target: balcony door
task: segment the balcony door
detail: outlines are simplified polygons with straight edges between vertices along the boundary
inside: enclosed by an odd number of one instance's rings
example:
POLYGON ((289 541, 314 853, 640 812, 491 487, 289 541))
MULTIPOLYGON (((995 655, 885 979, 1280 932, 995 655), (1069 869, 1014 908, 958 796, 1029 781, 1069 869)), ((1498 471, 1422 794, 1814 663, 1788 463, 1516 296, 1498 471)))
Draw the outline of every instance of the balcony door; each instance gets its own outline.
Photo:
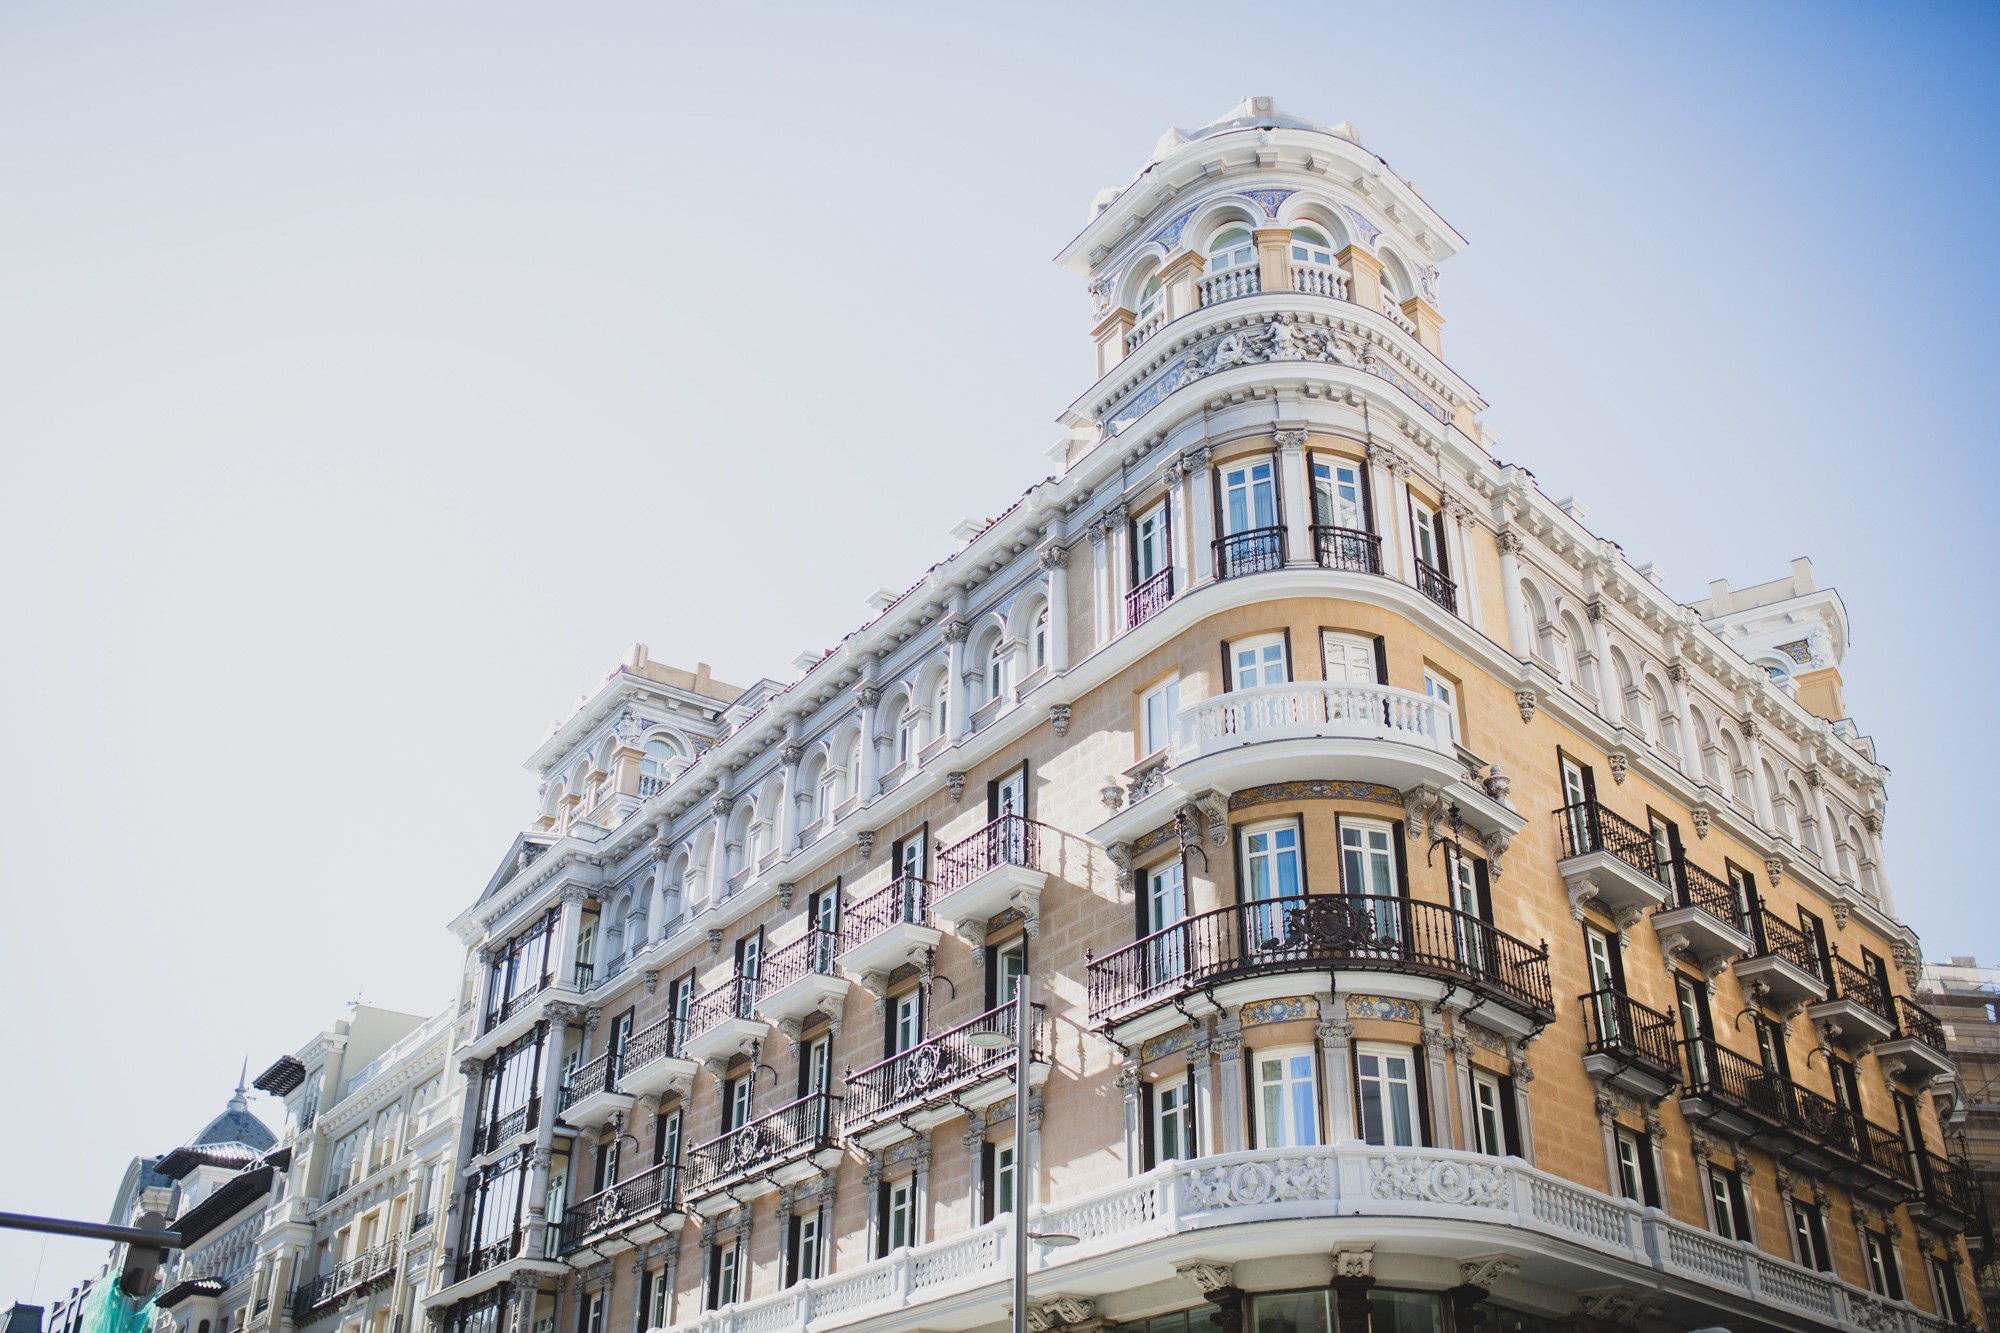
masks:
POLYGON ((1355 922, 1366 927, 1365 935, 1381 947, 1392 950, 1404 938, 1400 910, 1399 879, 1395 858, 1397 849, 1394 826, 1387 822, 1340 817, 1336 822, 1341 853, 1341 892, 1358 899, 1353 905, 1355 922))
POLYGON ((1163 500, 1132 522, 1133 587, 1137 589, 1168 568, 1171 563, 1169 508, 1163 500))
POLYGON ((1221 469, 1223 536, 1233 536, 1256 530, 1276 527, 1279 523, 1275 465, 1269 458, 1248 460, 1221 469))
POLYGON ((736 946, 737 991, 732 1012, 736 1018, 749 1018, 756 998, 757 982, 761 974, 763 937, 761 928, 738 940, 736 946))
POLYGON ((1616 997, 1622 993, 1622 964, 1617 945, 1610 934, 1593 926, 1584 926, 1586 956, 1593 996, 1593 1024, 1598 1041, 1605 1045, 1616 1045, 1621 1039, 1620 1015, 1616 997))
POLYGON ((823 1035, 806 1043, 801 1052, 798 1095, 804 1097, 827 1092, 830 1087, 830 1036, 823 1035))
POLYGON ((1450 905, 1456 914, 1453 918, 1453 938, 1458 962, 1475 975, 1483 975, 1493 960, 1487 958, 1485 923, 1491 918, 1484 862, 1465 855, 1455 846, 1447 846, 1448 893, 1450 905))
POLYGON ((1336 527, 1362 533, 1368 530, 1365 493, 1360 464, 1343 459, 1315 459, 1312 466, 1314 481, 1314 520, 1317 525, 1336 527))
POLYGON ((988 819, 995 819, 1005 815, 1028 816, 1027 769, 1024 765, 989 785, 988 819))
POLYGON ((1230 670, 1230 690, 1237 691, 1284 683, 1289 678, 1285 634, 1271 633, 1231 642, 1228 647, 1230 670))
MULTIPOLYGON (((1243 874, 1243 896, 1246 901, 1259 904, 1298 897, 1302 891, 1299 823, 1290 820, 1247 826, 1240 831, 1240 857, 1243 874)), ((1285 907, 1273 905, 1259 908, 1250 914, 1248 944, 1254 961, 1259 953, 1283 948, 1285 941, 1285 907)))
POLYGON ((1596 849, 1593 815, 1594 793, 1594 778, 1590 767, 1559 751, 1567 840, 1568 844, 1564 849, 1564 856, 1580 855, 1596 849))
POLYGON ((1181 976, 1187 971, 1188 957, 1186 931, 1172 929, 1187 917, 1183 863, 1176 859, 1141 872, 1143 892, 1140 898, 1140 934, 1151 941, 1144 949, 1143 964, 1147 972, 1141 983, 1147 991, 1181 976))
POLYGON ((1380 683, 1381 671, 1377 640, 1369 637, 1328 631, 1322 634, 1323 676, 1330 685, 1372 686, 1380 683))

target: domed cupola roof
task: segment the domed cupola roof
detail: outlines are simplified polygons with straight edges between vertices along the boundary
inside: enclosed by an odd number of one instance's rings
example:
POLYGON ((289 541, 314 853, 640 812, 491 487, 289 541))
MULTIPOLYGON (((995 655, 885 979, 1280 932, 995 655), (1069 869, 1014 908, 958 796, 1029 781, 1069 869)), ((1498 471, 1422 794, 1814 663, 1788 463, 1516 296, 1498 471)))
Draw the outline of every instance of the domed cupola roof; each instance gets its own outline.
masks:
POLYGON ((276 1145, 276 1136, 261 1120, 249 1111, 245 1084, 240 1081, 225 1110, 212 1119, 186 1146, 193 1148, 213 1148, 236 1145, 260 1154, 276 1145))

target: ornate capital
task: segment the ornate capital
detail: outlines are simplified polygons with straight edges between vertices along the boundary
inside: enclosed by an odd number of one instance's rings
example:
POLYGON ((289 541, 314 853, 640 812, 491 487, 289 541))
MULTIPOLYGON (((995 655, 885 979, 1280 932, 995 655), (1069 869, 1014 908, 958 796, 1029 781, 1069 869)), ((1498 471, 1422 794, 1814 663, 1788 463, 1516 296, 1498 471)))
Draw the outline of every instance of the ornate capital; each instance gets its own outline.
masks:
POLYGON ((1585 608, 1586 617, 1590 623, 1595 624, 1599 623, 1604 619, 1606 612, 1606 607, 1601 597, 1593 597, 1586 603, 1585 608))
POLYGON ((733 806, 735 797, 725 792, 718 792, 709 797, 709 806, 713 814, 720 816, 728 815, 733 806))
POLYGON ((1274 430, 1273 436, 1276 447, 1287 452, 1297 451, 1304 446, 1308 434, 1303 428, 1279 428, 1274 430))
POLYGON ((799 742, 787 741, 779 748, 779 756, 782 763, 787 766, 796 765, 801 761, 805 753, 805 746, 799 742))
POLYGON ((1524 549, 1525 543, 1521 533, 1511 526, 1502 526, 1495 534, 1496 544, 1501 555, 1517 555, 1524 549))
POLYGON ((1058 539, 1052 539, 1039 550, 1039 562, 1042 569, 1051 572, 1066 567, 1068 560, 1068 547, 1058 539))
POLYGON ((1676 684, 1685 684, 1690 678, 1692 673, 1686 662, 1678 659, 1667 664, 1667 673, 1669 680, 1676 684))
POLYGON ((1332 1277, 1337 1278, 1363 1278, 1372 1277, 1373 1244, 1343 1246, 1332 1253, 1332 1277))
POLYGON ((861 707, 871 709, 879 704, 882 694, 881 689, 872 682, 863 681, 854 688, 854 695, 861 707))
POLYGON ((970 621, 962 615, 952 615, 941 621, 941 631, 944 642, 954 645, 964 643, 969 636, 970 621))
POLYGON ((476 1058, 467 1057, 460 1060, 457 1067, 459 1074, 463 1077, 468 1079, 479 1076, 483 1072, 484 1062, 476 1058))

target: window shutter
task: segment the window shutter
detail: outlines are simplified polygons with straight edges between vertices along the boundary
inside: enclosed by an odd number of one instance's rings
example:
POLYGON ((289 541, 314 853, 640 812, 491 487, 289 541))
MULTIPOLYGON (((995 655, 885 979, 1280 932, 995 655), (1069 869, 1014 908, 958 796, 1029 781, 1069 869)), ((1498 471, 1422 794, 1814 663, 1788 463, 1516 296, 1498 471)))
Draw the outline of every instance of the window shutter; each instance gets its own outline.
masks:
POLYGON ((1359 478, 1364 525, 1371 534, 1378 530, 1375 519, 1375 504, 1373 496, 1372 469, 1364 459, 1356 464, 1357 473, 1359 478))
POLYGON ((876 1258, 886 1257, 889 1249, 889 1226, 891 1186, 884 1181, 877 1184, 876 1191, 876 1240, 874 1248, 876 1258))
POLYGON ((1282 632, 1283 651, 1284 653, 1285 679, 1288 683, 1297 679, 1293 656, 1291 631, 1288 625, 1282 632))
POLYGON ((984 986, 986 998, 986 1007, 990 1010, 999 1004, 999 950, 989 947, 984 950, 984 986))
POLYGON ((1294 817, 1297 842, 1298 882, 1298 894, 1303 896, 1309 893, 1308 867, 1306 851, 1306 836, 1304 815, 1294 817))
POLYGON ((1586 798, 1594 806, 1597 800, 1597 796, 1594 779, 1594 769, 1589 765, 1580 765, 1586 798))
POLYGON ((1225 640, 1220 645, 1223 674, 1222 679, 1222 691, 1231 693, 1236 687, 1231 650, 1229 642, 1225 640))
POLYGON ((1191 1067, 1187 1075, 1186 1116, 1186 1148, 1190 1157, 1198 1156, 1202 1138, 1206 1131, 1198 1116, 1199 1098, 1195 1095, 1198 1085, 1191 1067))
POLYGON ((987 815, 989 823, 999 817, 999 779, 988 780, 987 787, 987 815))
POLYGON ((1394 854, 1398 893, 1400 897, 1407 900, 1411 896, 1406 849, 1405 828, 1403 821, 1395 821, 1392 825, 1392 842, 1394 854))
POLYGON ((1423 1047, 1412 1047, 1410 1051, 1417 1106, 1418 1142, 1420 1146, 1432 1146, 1432 1130, 1428 1063, 1424 1058, 1423 1047))
POLYGON ((1480 917, 1489 924, 1493 921, 1493 912, 1488 865, 1485 860, 1472 859, 1480 917))
POLYGON ((1156 1141, 1155 1110, 1155 1091, 1152 1084, 1142 1080, 1139 1087, 1140 1099, 1140 1140, 1142 1169, 1150 1170, 1157 1164, 1160 1147, 1156 1141))
POLYGON ((1389 682, 1386 659, 1386 640, 1384 636, 1377 636, 1373 637, 1376 679, 1378 685, 1387 686, 1389 682))
POLYGON ((1254 1051, 1246 1050, 1242 1073, 1246 1113, 1245 1118, 1246 1147, 1254 1151, 1258 1146, 1258 1111, 1259 1103, 1256 1093, 1255 1070, 1256 1061, 1254 1051))
POLYGON ((1335 819, 1335 838, 1336 892, 1351 893, 1356 891, 1345 879, 1346 866, 1343 821, 1337 813, 1335 819))
POLYGON ((982 1142, 980 1148, 980 1176, 981 1222, 992 1222, 996 1212, 995 1187, 995 1146, 989 1142, 982 1142))
MULTIPOLYGON (((1638 1137, 1638 1151, 1636 1155, 1639 1159, 1642 1185, 1646 1206, 1660 1207, 1660 1190, 1654 1167, 1654 1156, 1650 1135, 1638 1137)), ((1735 1186, 1732 1181, 1732 1193, 1735 1186)))
POLYGON ((1443 509, 1441 508, 1432 514, 1430 520, 1434 531, 1435 547, 1439 564, 1439 572, 1447 577, 1451 574, 1448 549, 1446 545, 1443 509))
POLYGON ((1135 872, 1133 877, 1134 885, 1135 940, 1140 939, 1151 933, 1152 925, 1149 914, 1149 901, 1151 881, 1154 872, 1141 869, 1135 872))
POLYGON ((1501 1113, 1506 1152, 1519 1156, 1523 1152, 1514 1082, 1510 1074, 1498 1077, 1501 1113))
POLYGON ((1624 952, 1617 932, 1607 937, 1607 951, 1610 963, 1613 983, 1616 989, 1622 994, 1626 992, 1626 979, 1624 974, 1622 957, 1624 952))

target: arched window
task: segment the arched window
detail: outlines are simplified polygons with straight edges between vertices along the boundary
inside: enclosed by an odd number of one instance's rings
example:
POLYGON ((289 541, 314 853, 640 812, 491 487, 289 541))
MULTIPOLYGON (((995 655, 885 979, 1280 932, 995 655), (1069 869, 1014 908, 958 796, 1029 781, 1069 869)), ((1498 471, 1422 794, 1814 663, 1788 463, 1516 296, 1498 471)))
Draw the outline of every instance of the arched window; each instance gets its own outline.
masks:
POLYGON ((1247 266, 1256 262, 1256 247, 1248 229, 1241 226, 1231 226, 1226 228, 1211 241, 1208 250, 1208 271, 1212 273, 1247 266))
POLYGON ((919 728, 920 716, 919 711, 913 706, 905 710, 899 722, 897 748, 899 763, 910 764, 917 760, 922 744, 919 728))
POLYGON ((640 767, 639 793, 642 798, 653 796, 666 785, 669 772, 669 765, 674 756, 673 748, 663 739, 652 739, 645 742, 640 767))
POLYGON ((1003 697, 1007 688, 1007 656, 1003 639, 996 638, 988 652, 985 669, 985 681, 988 701, 997 701, 1003 697))
POLYGON ((1141 290, 1138 303, 1137 318, 1138 323, 1144 324, 1160 311, 1164 294, 1164 286, 1159 275, 1156 271, 1146 281, 1141 290))
POLYGON ((939 739, 950 734, 949 702, 950 698, 950 677, 947 673, 940 675, 935 684, 932 696, 932 715, 935 723, 934 734, 939 739))
POLYGON ((1307 263, 1330 268, 1333 264, 1333 246, 1322 232, 1311 226, 1299 226, 1294 229, 1290 247, 1291 258, 1296 263, 1307 263))
POLYGON ((1033 670, 1040 670, 1048 666, 1048 643, 1050 620, 1050 608, 1045 602, 1037 610, 1032 633, 1031 665, 1033 670))

